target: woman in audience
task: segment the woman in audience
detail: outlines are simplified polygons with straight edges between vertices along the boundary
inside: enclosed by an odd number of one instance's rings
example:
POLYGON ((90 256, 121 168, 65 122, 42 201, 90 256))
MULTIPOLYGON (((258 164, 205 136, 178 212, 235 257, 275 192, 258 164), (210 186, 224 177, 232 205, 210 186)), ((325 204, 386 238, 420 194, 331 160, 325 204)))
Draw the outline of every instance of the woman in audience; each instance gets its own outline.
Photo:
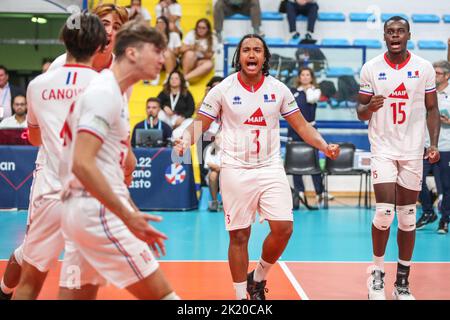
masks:
POLYGON ((167 49, 164 54, 165 60, 165 69, 167 74, 169 74, 176 68, 177 62, 177 58, 179 54, 181 46, 181 40, 179 34, 175 32, 169 30, 169 23, 168 19, 164 16, 157 17, 155 28, 165 35, 166 40, 168 44, 167 49))
POLYGON ((183 44, 181 48, 182 60, 182 67, 187 81, 191 81, 191 79, 197 78, 208 74, 214 67, 213 57, 217 46, 216 40, 213 36, 210 22, 204 18, 197 21, 195 28, 188 33, 183 40, 183 44))
POLYGON ((156 17, 165 16, 169 21, 170 31, 177 32, 182 38, 182 31, 180 23, 182 12, 181 5, 175 0, 160 0, 155 9, 156 13, 156 17))
POLYGON ((183 74, 179 71, 176 70, 169 74, 168 80, 164 85, 163 90, 159 93, 158 98, 161 102, 162 109, 160 113, 159 118, 175 128, 179 126, 187 119, 191 118, 195 109, 195 105, 193 97, 189 90, 187 89, 185 80, 183 74))
POLYGON ((149 27, 151 24, 151 16, 146 8, 142 6, 141 0, 131 0, 129 8, 127 8, 129 16, 129 20, 137 19, 141 19, 146 22, 146 23, 149 27))
MULTIPOLYGON (((301 112, 306 121, 315 127, 315 122, 317 102, 318 102, 321 95, 321 92, 316 83, 314 72, 311 68, 305 67, 300 68, 298 76, 296 80, 296 88, 292 88, 291 90, 295 98, 301 112)), ((324 189, 321 174, 312 175, 312 179, 317 196, 317 201, 321 206, 323 199, 323 193, 324 189)), ((294 175, 293 177, 295 190, 299 192, 300 199, 304 204, 305 196, 304 194, 305 188, 301 175, 294 175)), ((294 141, 303 141, 290 126, 288 126, 288 138, 294 141)))

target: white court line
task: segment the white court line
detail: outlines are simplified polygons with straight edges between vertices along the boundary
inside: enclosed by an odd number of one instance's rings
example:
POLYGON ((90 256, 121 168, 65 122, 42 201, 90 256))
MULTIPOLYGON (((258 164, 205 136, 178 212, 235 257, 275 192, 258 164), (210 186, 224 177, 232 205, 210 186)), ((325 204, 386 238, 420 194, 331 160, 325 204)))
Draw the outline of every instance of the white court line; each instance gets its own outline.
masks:
MULTIPOLYGON (((338 263, 346 264, 350 264, 369 263, 373 263, 373 261, 293 261, 283 260, 283 262, 288 263, 325 263, 323 264, 330 263, 335 263, 340 264, 338 263)), ((450 264, 450 261, 414 261, 414 260, 410 262, 413 264, 417 263, 422 264, 450 264)), ((385 261, 385 263, 397 263, 397 261, 385 261)))
POLYGON ((300 296, 302 300, 309 300, 309 298, 301 286, 284 261, 278 261, 278 262, 280 266, 291 283, 299 296, 300 296))

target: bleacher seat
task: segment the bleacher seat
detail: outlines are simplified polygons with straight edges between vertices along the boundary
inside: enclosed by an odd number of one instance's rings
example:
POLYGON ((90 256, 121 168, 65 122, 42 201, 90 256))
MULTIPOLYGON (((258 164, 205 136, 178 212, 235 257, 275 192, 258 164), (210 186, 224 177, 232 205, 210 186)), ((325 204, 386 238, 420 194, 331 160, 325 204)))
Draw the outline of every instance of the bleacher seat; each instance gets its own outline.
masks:
POLYGON ((369 20, 369 18, 371 18, 370 21, 374 21, 376 20, 374 15, 370 13, 350 13, 349 16, 350 21, 355 22, 365 22, 369 20))
POLYGON ((268 46, 273 45, 277 45, 286 44, 286 41, 282 38, 276 37, 272 37, 274 38, 266 37, 265 40, 268 46))
POLYGON ((335 38, 324 38, 326 39, 322 39, 321 43, 322 45, 331 46, 346 46, 350 45, 350 43, 347 39, 335 38))
POLYGON ((415 45, 413 41, 411 40, 410 39, 407 43, 407 49, 412 50, 416 49, 415 48, 415 45))
POLYGON ((224 19, 231 20, 250 20, 250 17, 245 15, 239 14, 235 14, 231 16, 230 16, 224 19))
POLYGON ((307 21, 307 17, 302 15, 298 15, 296 19, 296 21, 307 21))
POLYGON ((353 43, 353 45, 358 46, 366 46, 367 48, 374 49, 378 49, 382 48, 382 42, 376 39, 355 39, 353 43))
POLYGON ((443 19, 444 23, 450 23, 450 14, 445 14, 444 16, 443 14, 443 19))
POLYGON ((277 12, 266 11, 261 13, 261 18, 262 20, 273 21, 281 21, 283 20, 283 16, 281 13, 277 12))
POLYGON ((231 45, 236 45, 240 42, 241 38, 239 37, 226 37, 224 42, 231 45))
POLYGON ((345 75, 349 75, 353 76, 354 74, 354 72, 352 68, 350 67, 329 67, 326 71, 326 77, 333 78, 334 78, 345 75))
POLYGON ((417 42, 419 49, 434 50, 446 50, 447 48, 446 44, 442 41, 438 40, 420 40, 417 42))
POLYGON ((382 22, 384 22, 388 20, 390 18, 394 16, 400 16, 404 18, 409 21, 409 17, 406 15, 402 13, 383 13, 382 15, 381 13, 381 18, 382 22))
POLYGON ((342 22, 345 21, 345 16, 343 13, 339 12, 319 12, 318 15, 318 20, 321 21, 338 21, 342 22))
POLYGON ((440 21, 440 17, 434 14, 412 14, 411 18, 414 23, 439 23, 440 21))

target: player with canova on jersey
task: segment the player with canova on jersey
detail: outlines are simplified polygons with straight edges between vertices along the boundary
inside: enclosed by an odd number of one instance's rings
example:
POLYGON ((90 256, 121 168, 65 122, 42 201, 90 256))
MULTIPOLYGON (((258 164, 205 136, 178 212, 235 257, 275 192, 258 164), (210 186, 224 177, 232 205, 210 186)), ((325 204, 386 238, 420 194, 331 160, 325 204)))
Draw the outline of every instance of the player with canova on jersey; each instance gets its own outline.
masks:
POLYGON ((369 137, 372 155, 371 165, 376 201, 376 210, 372 225, 373 258, 374 264, 369 270, 371 274, 367 282, 369 299, 384 300, 384 256, 394 213, 397 212, 398 222, 397 240, 399 251, 396 280, 393 293, 394 299, 405 300, 413 300, 408 279, 415 240, 416 218, 416 204, 422 181, 423 157, 433 163, 439 161, 438 142, 440 123, 436 94, 434 69, 430 63, 407 50, 407 41, 411 38, 409 22, 400 16, 393 16, 384 23, 384 37, 388 51, 367 62, 361 69, 358 114, 359 120, 369 120, 369 137), (423 153, 426 126, 430 135, 430 147, 423 153))
POLYGON ((158 263, 150 250, 159 255, 158 249, 165 255, 164 241, 168 237, 150 225, 147 221, 161 221, 159 217, 140 212, 132 201, 124 179, 125 156, 129 150, 129 139, 130 131, 127 101, 123 94, 130 86, 143 79, 154 79, 163 67, 165 43, 162 35, 154 29, 146 26, 138 21, 131 21, 124 25, 117 35, 115 49, 116 59, 111 70, 103 70, 99 77, 93 80, 69 112, 63 131, 64 144, 60 172, 60 178, 63 185, 62 197, 65 213, 62 219, 61 226, 65 239, 74 245, 65 253, 61 274, 59 298, 64 299, 95 299, 99 287, 109 282, 119 288, 125 288, 138 299, 178 299, 159 267, 158 263), (77 267, 79 277, 75 279, 64 276, 77 267))
POLYGON ((63 213, 59 194, 61 187, 58 174, 61 155, 62 143, 60 132, 71 105, 81 93, 88 84, 98 73, 91 68, 94 53, 103 49, 107 42, 105 29, 97 16, 87 13, 72 15, 73 19, 79 22, 79 28, 70 28, 66 23, 61 30, 61 37, 66 47, 68 63, 54 71, 44 73, 33 80, 29 85, 27 91, 28 108, 27 119, 29 131, 29 139, 32 144, 40 147, 40 153, 44 156, 45 162, 37 167, 31 189, 27 228, 23 244, 15 251, 15 257, 22 266, 20 281, 14 296, 15 299, 36 299, 42 287, 44 281, 49 270, 57 260, 64 246, 64 241, 60 228, 60 218, 63 213))
POLYGON ((243 37, 238 46, 233 59, 233 64, 237 72, 229 76, 207 94, 198 112, 196 120, 185 131, 181 139, 176 140, 174 150, 180 154, 200 138, 202 132, 206 131, 214 120, 220 116, 222 121, 221 158, 221 178, 220 183, 224 208, 226 229, 229 231, 230 241, 228 253, 229 263, 237 299, 247 299, 247 292, 251 300, 265 300, 266 277, 271 267, 279 258, 287 245, 293 229, 292 199, 289 184, 283 166, 280 154, 280 141, 279 118, 281 114, 305 141, 324 152, 328 157, 335 159, 339 154, 339 146, 326 143, 321 136, 302 116, 291 92, 283 83, 268 75, 270 53, 264 40, 258 35, 250 34, 243 37), (255 220, 257 210, 262 220, 269 220, 270 232, 264 242, 261 258, 255 270, 248 274, 248 243, 252 224, 255 220))

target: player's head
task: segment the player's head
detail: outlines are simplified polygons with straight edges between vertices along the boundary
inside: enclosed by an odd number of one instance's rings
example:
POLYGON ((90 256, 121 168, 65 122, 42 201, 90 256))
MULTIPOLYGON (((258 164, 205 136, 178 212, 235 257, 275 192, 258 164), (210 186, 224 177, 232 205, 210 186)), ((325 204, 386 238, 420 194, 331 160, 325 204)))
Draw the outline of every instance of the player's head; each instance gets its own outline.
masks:
POLYGON ((205 89, 205 93, 206 95, 209 91, 223 80, 223 77, 219 76, 213 76, 208 82, 205 89))
POLYGON ((139 21, 134 20, 126 23, 116 35, 116 42, 114 50, 117 62, 127 60, 129 64, 133 65, 133 72, 135 72, 137 77, 143 79, 155 79, 159 74, 164 63, 164 50, 166 47, 166 42, 163 35, 155 29, 147 26, 147 25, 139 21))
POLYGON ((146 112, 148 117, 150 117, 157 118, 160 110, 160 101, 158 98, 154 97, 151 97, 147 99, 146 104, 146 112))
POLYGON ((46 70, 48 70, 50 66, 53 61, 53 59, 48 58, 44 58, 42 61, 41 68, 41 72, 44 73, 48 71, 46 70))
POLYGON ((96 7, 92 10, 92 13, 98 16, 101 20, 104 26, 107 34, 108 43, 104 50, 104 54, 105 53, 111 54, 113 49, 115 45, 115 38, 117 33, 123 24, 127 22, 129 17, 126 8, 110 3, 105 4, 101 4, 96 7))
POLYGON ((439 86, 443 84, 448 83, 450 76, 450 62, 449 62, 445 60, 434 62, 433 65, 436 75, 436 86, 439 86))
POLYGON ((3 88, 7 83, 9 79, 9 75, 8 70, 5 66, 1 65, 0 66, 0 88, 3 88))
POLYGON ((314 72, 311 68, 307 67, 303 67, 299 69, 298 76, 296 81, 296 85, 299 86, 313 85, 313 86, 317 87, 316 79, 315 76, 314 72))
POLYGON ((14 97, 12 101, 12 106, 15 114, 19 115, 17 116, 22 116, 26 114, 27 112, 27 103, 26 98, 24 95, 20 94, 14 97))
POLYGON ((232 67, 237 71, 241 71, 245 73, 250 76, 259 74, 261 71, 265 76, 269 75, 269 62, 271 55, 267 45, 262 37, 256 34, 247 34, 240 41, 233 57, 232 67))
POLYGON ((67 54, 74 58, 77 62, 85 62, 89 61, 97 50, 103 50, 107 43, 107 38, 105 29, 98 16, 87 12, 80 13, 74 14, 69 18, 72 20, 65 24, 62 29, 60 35, 61 40, 63 41, 67 51, 67 54))
POLYGON ((384 24, 384 39, 386 43, 389 52, 394 53, 398 53, 405 52, 407 48, 407 41, 410 40, 411 35, 410 32, 410 26, 408 20, 400 16, 393 16, 387 20, 384 24))

